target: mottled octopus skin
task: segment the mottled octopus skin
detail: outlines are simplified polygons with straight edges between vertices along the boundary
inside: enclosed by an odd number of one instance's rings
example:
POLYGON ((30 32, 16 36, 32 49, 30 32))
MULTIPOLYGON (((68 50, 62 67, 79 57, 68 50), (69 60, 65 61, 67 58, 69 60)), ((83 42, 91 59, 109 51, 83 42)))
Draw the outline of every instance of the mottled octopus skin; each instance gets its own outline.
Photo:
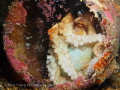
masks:
POLYGON ((90 58, 91 60, 92 52, 91 54, 92 50, 93 49, 88 48, 87 47, 85 51, 84 51, 77 49, 73 49, 71 48, 69 49, 70 55, 72 62, 74 62, 74 66, 77 71, 79 71, 83 68, 81 68, 84 64, 84 63, 89 62, 90 58), (79 65, 79 63, 83 63, 82 65, 79 65), (88 56, 85 55, 87 54, 88 56), (86 52, 87 52, 88 53, 86 53, 86 52), (87 62, 85 62, 85 61, 86 61, 87 62))

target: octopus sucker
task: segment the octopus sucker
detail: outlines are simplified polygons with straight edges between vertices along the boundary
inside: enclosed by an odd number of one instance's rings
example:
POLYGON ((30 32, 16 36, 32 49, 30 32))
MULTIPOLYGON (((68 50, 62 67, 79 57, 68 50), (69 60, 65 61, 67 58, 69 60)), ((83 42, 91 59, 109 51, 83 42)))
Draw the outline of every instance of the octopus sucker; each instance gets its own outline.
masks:
POLYGON ((41 87, 46 85, 47 90, 73 90, 86 89, 90 87, 95 84, 102 84, 112 73, 116 68, 117 64, 116 59, 119 43, 119 18, 120 14, 118 14, 117 10, 120 10, 116 3, 105 0, 40 0, 36 1, 32 0, 15 0, 11 7, 9 9, 8 15, 5 21, 4 27, 3 39, 5 52, 11 65, 22 79, 29 84, 41 84, 37 88, 41 87))
POLYGON ((102 56, 103 51, 104 53, 105 47, 103 43, 98 43, 94 46, 93 50, 94 54, 98 57, 102 56))
MULTIPOLYGON (((94 15, 90 13, 83 13, 83 15, 81 15, 75 18, 71 13, 70 13, 64 17, 59 23, 53 26, 50 30, 54 30, 54 32, 53 33, 47 33, 51 36, 52 34, 53 38, 50 40, 52 41, 52 45, 51 50, 52 48, 54 52, 53 53, 51 56, 54 54, 57 54, 58 58, 56 60, 58 61, 59 67, 61 67, 63 71, 67 74, 63 79, 65 82, 73 81, 79 77, 80 76, 84 77, 85 78, 89 78, 97 74, 94 73, 96 73, 101 74, 107 66, 106 65, 112 61, 114 57, 109 57, 112 59, 107 58, 107 57, 112 55, 112 53, 106 52, 106 48, 105 39, 106 37, 102 31, 102 30, 99 29, 99 32, 94 26, 94 20, 90 20, 90 17, 93 17, 94 19, 94 15), (70 77, 69 80, 65 79, 69 76, 70 77)), ((54 78, 53 81, 55 84, 59 84, 56 82, 54 80, 54 78)), ((59 77, 64 77, 60 75, 59 73, 59 77)), ((48 72, 51 73, 51 72, 52 71, 48 72)), ((105 80, 101 81, 102 82, 105 80)), ((47 31, 49 32, 49 30, 47 31)), ((50 60, 51 62, 51 59, 50 60)), ((59 82, 59 79, 58 80, 59 82)))
MULTIPOLYGON (((87 74, 83 72, 86 72, 90 74, 88 75, 91 75, 90 72, 93 73, 94 71, 93 67, 95 63, 100 59, 98 59, 100 56, 101 58, 105 48, 100 48, 100 46, 102 46, 103 41, 105 37, 106 36, 101 34, 103 33, 97 33, 97 32, 93 26, 90 22, 89 19, 87 21, 88 16, 90 17, 90 15, 86 15, 84 17, 80 16, 77 17, 79 18, 74 18, 70 12, 69 14, 64 17, 61 22, 55 25, 49 30, 48 29, 48 34, 53 37, 51 40, 52 41, 51 50, 53 51, 52 54, 49 52, 51 55, 48 56, 54 56, 54 54, 57 54, 57 57, 54 57, 54 60, 58 62, 59 66, 67 74, 66 79, 68 76, 72 79, 69 80, 73 80, 77 79, 78 76, 82 76, 87 77, 87 74), (87 27, 87 29, 86 31, 84 27, 87 27), (84 22, 81 24, 82 19, 84 22), (94 64, 91 63, 89 62, 93 62, 94 64), (99 51, 101 50, 102 52, 99 51), (50 33, 51 32, 53 33, 50 33), (101 55, 98 55, 99 54, 101 55), (89 69, 90 68, 92 69, 89 69)), ((48 68, 50 75, 53 72, 49 70, 50 69, 48 68)), ((52 59, 48 59, 51 61, 52 63, 52 59)), ((59 84, 56 82, 55 80, 55 84, 59 84)), ((62 77, 60 74, 59 75, 59 77, 62 77)), ((49 77, 53 77, 52 75, 49 77)), ((63 78, 64 79, 65 79, 65 77, 63 78)), ((49 67, 49 64, 48 65, 49 67)), ((57 74, 57 71, 56 72, 57 74)), ((54 82, 54 79, 53 80, 54 82)))

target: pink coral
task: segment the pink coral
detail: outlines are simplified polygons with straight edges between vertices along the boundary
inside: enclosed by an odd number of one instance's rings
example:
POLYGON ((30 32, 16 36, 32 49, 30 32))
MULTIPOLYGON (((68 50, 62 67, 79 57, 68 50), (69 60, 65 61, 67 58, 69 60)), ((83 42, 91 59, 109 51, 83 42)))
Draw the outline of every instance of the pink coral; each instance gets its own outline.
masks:
POLYGON ((63 14, 60 12, 68 12, 68 8, 63 7, 65 6, 64 3, 65 5, 65 0, 56 0, 58 1, 50 0, 46 1, 44 0, 40 0, 37 4, 38 7, 42 10, 42 14, 46 17, 47 22, 59 20, 62 18, 63 14))
POLYGON ((108 18, 111 23, 114 23, 114 20, 112 15, 108 9, 109 8, 104 8, 105 13, 104 11, 105 14, 108 18))
POLYGON ((53 17, 54 12, 56 11, 55 6, 53 6, 54 4, 54 2, 52 2, 48 4, 45 2, 44 2, 41 0, 42 1, 38 2, 37 6, 39 7, 43 10, 42 14, 43 12, 43 16, 44 14, 47 20, 48 23, 53 17), (51 7, 52 6, 54 7, 51 7))
POLYGON ((7 35, 4 37, 4 42, 5 40, 4 44, 6 51, 6 53, 10 63, 11 63, 11 66, 18 72, 16 73, 20 73, 22 77, 26 82, 30 82, 30 76, 26 73, 24 72, 27 72, 28 69, 26 63, 22 62, 21 62, 14 56, 15 48, 16 50, 16 45, 12 40, 11 41, 7 35))

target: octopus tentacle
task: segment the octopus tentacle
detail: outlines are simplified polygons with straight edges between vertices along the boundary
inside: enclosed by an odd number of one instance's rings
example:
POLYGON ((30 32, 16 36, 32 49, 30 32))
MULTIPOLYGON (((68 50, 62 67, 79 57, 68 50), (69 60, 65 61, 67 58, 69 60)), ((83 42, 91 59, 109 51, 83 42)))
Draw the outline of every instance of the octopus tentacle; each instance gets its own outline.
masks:
MULTIPOLYGON (((49 64, 48 65, 48 72, 50 73, 50 77, 52 81, 53 80, 55 84, 65 83, 65 82, 77 79, 80 76, 84 76, 85 73, 86 77, 90 75, 94 72, 93 68, 95 63, 97 62, 99 58, 98 55, 96 55, 95 51, 97 47, 97 43, 102 43, 105 36, 99 33, 100 34, 96 34, 96 32, 93 27, 92 24, 89 24, 88 28, 88 32, 86 32, 82 26, 75 26, 75 24, 73 24, 77 22, 77 19, 79 22, 79 18, 74 20, 71 14, 68 14, 61 22, 53 26, 48 32, 49 35, 52 42, 51 49, 53 51, 49 52, 52 55, 49 55, 47 59, 49 59, 51 63, 49 64), (55 66, 55 68, 51 69, 50 68, 52 67, 55 66), (60 77, 62 81, 61 82, 59 81, 60 77), (74 32, 77 28, 78 31, 74 32), (89 30, 92 29, 94 30, 89 30), (48 58, 51 57, 53 58, 48 58), (87 73, 84 72, 86 71, 87 73), (94 56, 95 54, 95 58, 94 56), (55 64, 56 63, 58 64, 55 64), (91 74, 88 74, 89 73, 91 74)), ((85 24, 81 24, 83 25, 87 25, 86 22, 85 24)))

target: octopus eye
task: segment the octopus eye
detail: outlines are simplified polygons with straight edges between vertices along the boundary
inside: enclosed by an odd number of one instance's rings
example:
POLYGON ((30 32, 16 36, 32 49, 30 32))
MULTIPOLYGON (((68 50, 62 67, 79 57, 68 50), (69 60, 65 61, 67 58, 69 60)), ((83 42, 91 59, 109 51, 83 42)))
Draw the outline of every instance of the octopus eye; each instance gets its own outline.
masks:
POLYGON ((83 22, 79 22, 76 24, 80 27, 83 27, 84 23, 83 22))

